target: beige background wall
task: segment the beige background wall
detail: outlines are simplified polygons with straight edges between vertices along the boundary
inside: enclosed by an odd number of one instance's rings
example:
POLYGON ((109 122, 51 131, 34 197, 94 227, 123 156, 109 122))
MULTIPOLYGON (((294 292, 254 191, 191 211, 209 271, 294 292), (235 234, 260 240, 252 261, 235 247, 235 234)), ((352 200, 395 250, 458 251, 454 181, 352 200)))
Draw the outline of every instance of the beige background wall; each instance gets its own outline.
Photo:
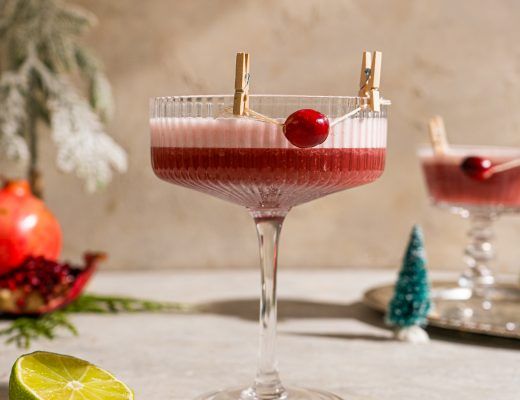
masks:
MULTIPOLYGON (((390 118, 388 162, 384 177, 375 184, 329 197, 295 209, 287 219, 282 238, 281 262, 283 268, 330 267, 394 267, 399 260, 411 225, 417 221, 424 226, 431 265, 436 268, 458 268, 467 222, 428 206, 415 154, 415 146, 426 139, 425 122, 434 112, 444 115, 452 142, 464 143, 520 145, 520 2, 511 1, 313 0, 111 0, 83 0, 78 2, 97 14, 101 23, 87 40, 104 61, 115 92, 117 111, 109 130, 129 152, 130 169, 103 192, 88 197, 75 178, 59 174, 52 166, 53 148, 45 144, 47 196, 50 205, 62 221, 65 234, 65 256, 75 259, 84 249, 104 249, 110 253, 109 268, 237 268, 257 266, 257 253, 253 225, 245 210, 216 199, 161 182, 153 176, 149 165, 148 98, 157 95, 227 93, 233 88, 234 52, 247 49, 252 55, 252 90, 257 93, 330 94, 355 95, 362 49, 381 49, 384 53, 382 94, 393 101, 390 118)), ((500 268, 520 272, 520 219, 510 217, 497 223, 500 268)))

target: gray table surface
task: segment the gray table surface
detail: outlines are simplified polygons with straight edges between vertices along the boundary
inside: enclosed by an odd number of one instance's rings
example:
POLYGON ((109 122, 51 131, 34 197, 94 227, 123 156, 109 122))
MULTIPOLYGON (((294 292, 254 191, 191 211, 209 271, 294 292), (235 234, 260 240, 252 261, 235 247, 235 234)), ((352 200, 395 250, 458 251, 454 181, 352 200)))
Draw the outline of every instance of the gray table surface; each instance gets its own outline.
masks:
MULTIPOLYGON (((511 400, 520 398, 520 342, 457 334, 434 330, 431 343, 424 345, 412 345, 391 340, 391 332, 384 327, 381 316, 359 303, 365 289, 393 281, 396 272, 377 270, 345 270, 287 271, 281 270, 279 279, 280 317, 278 345, 279 363, 283 382, 330 390, 348 399, 486 400, 490 399, 511 400)), ((102 315, 78 315, 73 318, 81 333, 78 338, 65 334, 56 341, 39 341, 30 350, 48 350, 84 358, 111 371, 135 390, 136 398, 144 400, 187 400, 212 389, 249 383, 255 371, 259 277, 257 271, 189 271, 167 272, 144 271, 140 272, 101 272, 93 281, 89 290, 96 293, 130 295, 162 300, 169 300, 204 304, 205 312, 190 315, 142 314, 110 316, 102 315)), ((2 344, 0 359, 0 399, 7 399, 7 385, 11 365, 24 351, 2 344)))

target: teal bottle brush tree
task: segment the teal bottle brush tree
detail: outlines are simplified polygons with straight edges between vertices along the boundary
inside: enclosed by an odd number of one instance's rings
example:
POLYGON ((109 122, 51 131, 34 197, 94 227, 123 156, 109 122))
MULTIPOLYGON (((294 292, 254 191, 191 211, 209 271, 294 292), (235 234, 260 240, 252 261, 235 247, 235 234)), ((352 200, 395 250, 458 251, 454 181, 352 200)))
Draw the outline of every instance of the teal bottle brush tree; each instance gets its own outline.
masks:
POLYGON ((402 266, 395 287, 394 294, 387 311, 386 319, 386 323, 395 328, 395 335, 398 340, 420 343, 428 342, 429 338, 427 333, 422 327, 427 323, 427 316, 431 306, 430 293, 430 288, 426 266, 426 258, 422 231, 418 225, 414 225, 410 237, 407 249, 403 259, 402 266))

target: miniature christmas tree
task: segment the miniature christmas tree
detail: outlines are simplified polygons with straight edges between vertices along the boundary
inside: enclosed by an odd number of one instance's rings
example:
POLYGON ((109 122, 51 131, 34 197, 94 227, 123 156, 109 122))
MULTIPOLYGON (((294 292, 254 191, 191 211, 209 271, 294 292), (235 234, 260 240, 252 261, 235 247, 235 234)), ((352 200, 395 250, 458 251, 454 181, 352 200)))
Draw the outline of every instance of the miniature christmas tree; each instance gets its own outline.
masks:
POLYGON ((112 105, 110 86, 97 60, 79 40, 80 36, 96 22, 95 17, 87 11, 60 0, 2 0, 0 4, 0 56, 2 63, 0 71, 0 156, 26 163, 28 178, 35 194, 41 195, 42 188, 38 163, 38 138, 43 132, 39 129, 41 121, 51 127, 51 137, 57 147, 57 167, 67 173, 72 172, 85 181, 87 189, 92 191, 111 180, 112 170, 123 172, 127 168, 126 154, 104 131, 103 122, 110 116, 112 105), (88 99, 84 99, 73 83, 82 80, 88 99))
POLYGON ((395 288, 394 295, 390 303, 386 317, 387 324, 396 328, 396 337, 400 340, 416 342, 423 342, 428 341, 428 334, 420 327, 426 323, 427 315, 431 305, 430 298, 430 291, 426 267, 426 261, 423 240, 423 236, 419 226, 415 225, 412 230, 406 253, 404 257, 401 270, 395 288))

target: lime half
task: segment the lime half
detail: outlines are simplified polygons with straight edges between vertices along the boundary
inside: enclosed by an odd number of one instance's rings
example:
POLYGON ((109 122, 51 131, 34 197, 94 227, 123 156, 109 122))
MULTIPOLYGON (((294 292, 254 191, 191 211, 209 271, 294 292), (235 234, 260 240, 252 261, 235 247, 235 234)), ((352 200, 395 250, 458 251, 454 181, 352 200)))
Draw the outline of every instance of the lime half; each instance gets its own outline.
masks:
POLYGON ((130 400, 134 398, 131 390, 123 383, 107 372, 83 360, 68 356, 45 352, 35 352, 21 357, 15 362, 11 374, 9 388, 9 400, 130 400))

